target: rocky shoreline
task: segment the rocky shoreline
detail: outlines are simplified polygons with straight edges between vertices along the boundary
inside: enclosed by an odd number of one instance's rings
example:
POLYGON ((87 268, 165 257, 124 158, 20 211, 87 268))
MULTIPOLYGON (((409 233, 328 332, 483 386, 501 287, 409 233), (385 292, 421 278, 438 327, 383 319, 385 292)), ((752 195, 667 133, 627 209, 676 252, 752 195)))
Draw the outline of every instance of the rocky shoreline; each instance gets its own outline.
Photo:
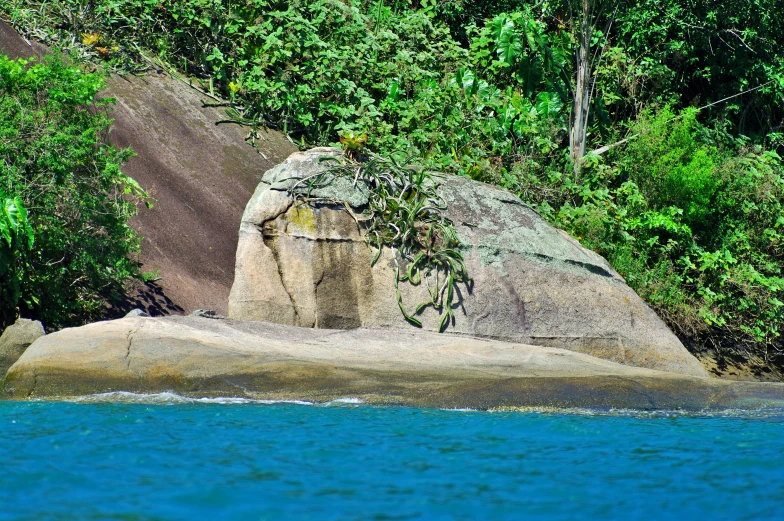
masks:
POLYGON ((238 397, 258 399, 324 402, 351 396, 370 404, 444 408, 490 409, 532 407, 712 411, 730 409, 754 409, 784 406, 784 384, 738 382, 677 374, 623 365, 568 350, 512 343, 459 335, 395 329, 320 330, 266 323, 190 316, 153 318, 132 317, 63 330, 37 339, 8 371, 2 394, 4 399, 66 399, 77 396, 118 391, 139 393, 172 392, 188 397, 238 397))
MULTIPOLYGON (((295 185, 325 173, 325 158, 337 159, 341 152, 330 148, 298 152, 282 133, 264 132, 257 153, 245 144, 243 129, 215 123, 224 117, 217 107, 204 107, 199 92, 164 75, 151 74, 144 78, 110 78, 107 94, 117 99, 111 141, 118 147, 130 146, 139 154, 123 170, 155 195, 156 207, 142 210, 131 224, 145 238, 140 256, 145 269, 161 273, 160 291, 139 296, 132 305, 152 314, 191 312, 197 305, 210 307, 218 313, 148 318, 144 314, 62 330, 43 337, 42 324, 21 320, 0 337, 0 397, 7 399, 54 399, 117 391, 144 393, 172 391, 188 397, 237 397, 324 402, 351 395, 368 403, 446 408, 568 407, 711 410, 784 406, 784 384, 728 381, 708 377, 704 367, 604 259, 546 221, 508 192, 463 178, 439 178, 439 203, 458 234, 471 283, 458 287, 449 334, 439 334, 443 310, 432 306, 417 314, 423 329, 413 329, 400 312, 401 301, 411 309, 431 297, 427 284, 397 284, 395 271, 409 261, 392 248, 384 249, 377 263, 356 218, 368 202, 355 183, 330 174, 325 186, 314 187, 307 202, 293 193, 295 185)), ((0 21, 0 49, 14 57, 44 56, 48 49, 27 43, 0 21)))

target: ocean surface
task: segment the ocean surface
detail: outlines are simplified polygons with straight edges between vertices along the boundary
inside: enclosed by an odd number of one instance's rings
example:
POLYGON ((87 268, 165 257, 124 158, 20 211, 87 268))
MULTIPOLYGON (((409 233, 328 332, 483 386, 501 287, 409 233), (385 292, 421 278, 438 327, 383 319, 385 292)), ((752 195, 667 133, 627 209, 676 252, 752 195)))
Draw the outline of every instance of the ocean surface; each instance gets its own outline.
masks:
POLYGON ((0 520, 413 520, 570 520, 583 519, 784 520, 784 411, 729 411, 707 415, 688 415, 676 412, 594 411, 541 412, 491 412, 372 407, 349 399, 325 404, 252 402, 240 400, 189 400, 168 394, 146 396, 115 394, 87 398, 77 402, 0 402, 0 520))

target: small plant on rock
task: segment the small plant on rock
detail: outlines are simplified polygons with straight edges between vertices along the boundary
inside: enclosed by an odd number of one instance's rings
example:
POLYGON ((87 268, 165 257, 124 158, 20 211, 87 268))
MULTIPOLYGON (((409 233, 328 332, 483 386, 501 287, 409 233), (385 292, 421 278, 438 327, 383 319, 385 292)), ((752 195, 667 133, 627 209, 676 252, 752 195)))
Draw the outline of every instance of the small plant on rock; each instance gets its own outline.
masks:
POLYGON ((419 327, 423 325, 416 315, 431 306, 442 314, 438 331, 444 331, 454 317, 458 283, 469 284, 470 280, 460 248, 460 242, 453 223, 445 216, 446 205, 437 193, 438 183, 433 173, 423 168, 405 166, 407 161, 399 162, 392 157, 386 158, 370 154, 365 161, 357 161, 347 153, 343 158, 324 158, 338 163, 304 183, 297 183, 293 188, 294 193, 307 201, 313 189, 335 177, 346 177, 353 180, 354 186, 362 186, 369 195, 368 205, 359 215, 346 208, 365 229, 367 242, 377 249, 372 265, 379 260, 385 247, 395 250, 395 285, 398 305, 406 320, 419 327), (426 284, 430 298, 417 306, 412 314, 407 311, 398 284, 406 281, 414 285, 426 284))
POLYGON ((359 154, 367 143, 368 137, 366 133, 356 135, 352 132, 346 132, 340 136, 340 143, 346 155, 350 158, 355 160, 359 160, 359 154))

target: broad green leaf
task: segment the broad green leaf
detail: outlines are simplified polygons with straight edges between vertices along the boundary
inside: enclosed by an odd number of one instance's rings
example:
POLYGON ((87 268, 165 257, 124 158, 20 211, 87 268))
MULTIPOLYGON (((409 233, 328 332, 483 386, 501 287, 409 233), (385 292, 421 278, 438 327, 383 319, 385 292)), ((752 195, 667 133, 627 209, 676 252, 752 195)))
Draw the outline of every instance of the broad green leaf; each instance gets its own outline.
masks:
POLYGON ((557 93, 549 92, 541 92, 536 96, 535 106, 538 113, 542 118, 551 118, 557 116, 563 106, 563 103, 557 93))
POLYGON ((0 238, 4 239, 9 247, 12 243, 13 239, 12 233, 11 235, 11 230, 4 216, 0 216, 0 238))
POLYGON ((540 46, 543 47, 545 46, 545 42, 541 41, 542 37, 535 22, 531 20, 526 19, 524 22, 524 31, 525 35, 528 45, 532 52, 537 52, 540 46))
POLYGON ((489 105, 494 101, 499 99, 501 94, 500 90, 494 86, 483 80, 480 80, 477 84, 476 94, 483 103, 489 105))
POLYGON ((521 118, 514 121, 512 125, 512 130, 515 135, 518 139, 522 139, 530 130, 530 125, 525 120, 521 118))
POLYGON ((522 42, 514 29, 514 25, 509 19, 500 29, 499 35, 496 40, 496 52, 500 61, 510 66, 517 60, 522 50, 522 42))
POLYGON ((27 212, 20 197, 18 196, 12 198, 4 198, 2 205, 2 211, 0 214, 0 236, 6 241, 9 246, 13 243, 15 237, 21 236, 27 239, 29 246, 33 245, 33 233, 27 219, 27 212))
POLYGON ((544 71, 540 57, 525 56, 520 61, 516 73, 517 78, 522 87, 524 95, 529 98, 539 89, 544 77, 544 71))
POLYGON ((474 93, 475 76, 473 72, 469 69, 464 68, 460 68, 455 74, 454 80, 457 85, 464 90, 467 95, 470 95, 474 93))
POLYGON ((19 203, 18 197, 16 198, 6 198, 3 205, 3 217, 9 228, 12 233, 16 234, 18 231, 21 223, 25 220, 26 214, 23 207, 19 203))
POLYGON ((399 96, 399 83, 396 79, 395 81, 393 81, 388 90, 388 95, 387 93, 386 102, 393 103, 397 101, 399 96))
POLYGON ((488 25, 491 34, 496 42, 498 42, 503 31, 509 24, 514 24, 504 15, 499 15, 492 20, 488 25))

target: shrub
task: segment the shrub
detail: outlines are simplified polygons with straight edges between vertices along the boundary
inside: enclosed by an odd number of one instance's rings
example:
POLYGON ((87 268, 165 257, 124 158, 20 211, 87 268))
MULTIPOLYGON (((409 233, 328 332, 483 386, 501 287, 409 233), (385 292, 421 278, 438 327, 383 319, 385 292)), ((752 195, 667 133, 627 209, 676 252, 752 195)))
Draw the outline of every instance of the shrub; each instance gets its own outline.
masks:
POLYGON ((118 71, 135 71, 160 65, 183 72, 206 91, 231 100, 228 119, 251 126, 251 139, 259 127, 279 128, 304 145, 337 144, 340 134, 368 135, 367 149, 384 155, 404 151, 428 167, 496 182, 514 158, 547 157, 560 139, 552 138, 550 119, 562 120, 566 113, 563 102, 548 91, 539 96, 538 87, 552 82, 556 72, 549 71, 545 78, 533 73, 521 96, 514 84, 518 62, 530 63, 533 70, 553 62, 551 54, 502 51, 514 68, 495 59, 513 32, 518 43, 529 26, 537 26, 539 39, 545 39, 542 23, 534 22, 530 11, 510 18, 502 16, 491 26, 465 28, 477 42, 472 52, 453 38, 441 8, 430 4, 416 8, 403 2, 372 2, 360 0, 253 1, 195 0, 164 2, 148 0, 62 0, 55 2, 0 0, 0 11, 4 8, 16 25, 76 52, 82 58, 98 60, 118 71))
POLYGON ((16 317, 17 305, 19 300, 21 281, 17 272, 13 268, 15 261, 25 249, 32 248, 34 240, 32 230, 27 219, 27 213, 20 196, 8 197, 0 186, 0 326, 13 322, 16 317))
POLYGON ((723 352, 739 352, 768 361, 783 348, 781 325, 784 318, 784 251, 782 247, 784 219, 784 163, 775 151, 749 146, 745 141, 708 128, 697 121, 693 111, 686 111, 677 118, 666 108, 658 113, 645 112, 631 130, 637 136, 625 149, 614 153, 605 163, 596 157, 586 162, 585 183, 578 185, 563 183, 559 196, 565 203, 556 210, 544 205, 553 221, 577 237, 590 248, 605 256, 630 284, 694 348, 714 347, 723 352))
MULTIPOLYGON (((0 285, 0 300, 5 310, 19 308, 23 314, 41 319, 50 329, 75 324, 100 316, 111 299, 120 293, 125 282, 139 273, 138 264, 128 257, 138 250, 139 240, 126 221, 135 213, 135 203, 146 196, 136 183, 121 172, 120 165, 131 156, 130 150, 118 150, 105 143, 111 120, 105 114, 111 100, 97 100, 95 96, 104 83, 99 75, 87 73, 56 58, 49 58, 40 63, 11 60, 0 54, 0 178, 8 207, 8 197, 27 209, 29 241, 5 241, 13 251, 4 268, 13 283, 0 285)), ((13 319, 7 311, 1 319, 6 323, 13 319)), ((9 258, 5 252, 0 257, 9 258)))

